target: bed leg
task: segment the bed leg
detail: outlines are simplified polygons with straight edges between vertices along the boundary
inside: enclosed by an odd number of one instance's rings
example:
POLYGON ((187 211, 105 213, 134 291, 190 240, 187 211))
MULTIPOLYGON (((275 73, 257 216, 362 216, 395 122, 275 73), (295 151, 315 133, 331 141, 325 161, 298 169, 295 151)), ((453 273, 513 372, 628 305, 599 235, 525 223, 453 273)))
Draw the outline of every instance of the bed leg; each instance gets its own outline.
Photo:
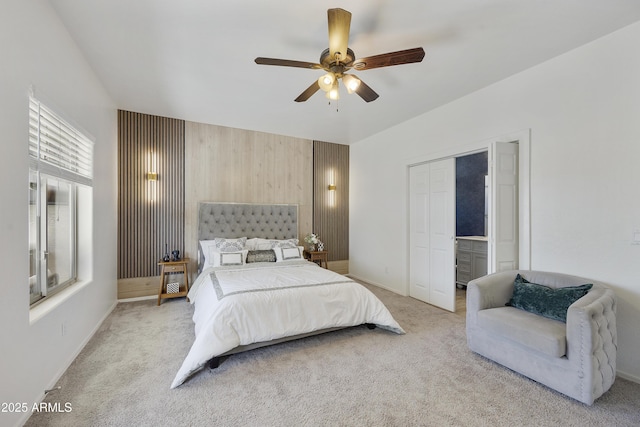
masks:
POLYGON ((215 369, 219 367, 220 363, 220 357, 215 357, 209 360, 209 369, 215 369))
POLYGON ((371 323, 365 323, 366 327, 370 330, 372 330, 376 328, 376 325, 371 323))

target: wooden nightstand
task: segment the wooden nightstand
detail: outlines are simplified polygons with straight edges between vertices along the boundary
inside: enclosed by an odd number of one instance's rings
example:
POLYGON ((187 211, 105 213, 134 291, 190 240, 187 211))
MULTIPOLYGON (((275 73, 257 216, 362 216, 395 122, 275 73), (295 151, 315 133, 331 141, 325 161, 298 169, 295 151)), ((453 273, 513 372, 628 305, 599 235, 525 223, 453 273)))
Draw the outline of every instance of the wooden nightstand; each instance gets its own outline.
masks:
POLYGON ((186 297, 189 289, 188 279, 189 281, 188 268, 189 258, 184 258, 177 261, 157 262, 162 267, 161 274, 161 284, 159 288, 157 305, 160 305, 162 299, 181 297, 186 297), (175 273, 180 273, 184 275, 184 283, 180 285, 179 292, 173 293, 167 293, 167 286, 165 282, 165 275, 175 273))
POLYGON ((323 267, 323 262, 326 270, 328 267, 328 251, 308 251, 304 250, 304 256, 305 258, 312 262, 316 262, 319 266, 323 267))

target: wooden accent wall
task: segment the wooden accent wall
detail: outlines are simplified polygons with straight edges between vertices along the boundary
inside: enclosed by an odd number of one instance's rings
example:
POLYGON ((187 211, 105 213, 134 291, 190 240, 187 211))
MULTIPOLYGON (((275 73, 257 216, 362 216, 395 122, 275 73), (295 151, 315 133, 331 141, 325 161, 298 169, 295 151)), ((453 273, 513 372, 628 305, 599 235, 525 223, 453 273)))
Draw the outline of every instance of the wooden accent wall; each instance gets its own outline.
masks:
MULTIPOLYGON (((301 239, 312 230, 313 142, 309 140, 266 133, 192 122, 185 122, 185 185, 188 190, 185 197, 185 252, 193 260, 197 258, 197 238, 198 202, 205 201, 247 203, 279 203, 299 205, 299 235, 301 239)), ((195 263, 189 269, 195 271, 195 263)))
MULTIPOLYGON (((185 121, 119 110, 118 115, 118 279, 145 278, 160 275, 157 263, 165 253, 165 243, 170 250, 177 249, 184 255, 184 188, 184 147, 185 121), (150 168, 150 161, 155 163, 157 177, 155 194, 151 196, 149 182, 146 175, 150 168)), ((154 283, 146 283, 146 286, 158 291, 154 283)), ((119 295, 119 298, 139 295, 119 295)))
POLYGON ((119 110, 118 115, 118 191, 118 298, 130 298, 157 294, 159 283, 157 262, 165 252, 165 242, 171 249, 179 249, 183 257, 191 257, 192 263, 189 267, 192 279, 196 271, 198 201, 253 203, 276 203, 299 204, 299 234, 301 241, 307 233, 317 232, 330 250, 329 268, 342 273, 348 273, 348 178, 349 152, 347 146, 259 132, 185 121, 119 110), (148 156, 151 151, 157 156, 157 199, 151 203, 148 193, 148 156), (328 206, 328 170, 335 170, 335 206, 328 206))
MULTIPOLYGON (((313 229, 319 236, 320 240, 324 242, 329 253, 328 257, 331 266, 331 261, 346 261, 349 257, 349 146, 318 141, 314 141, 313 146, 314 172, 314 186, 313 229), (336 189, 332 191, 328 189, 328 185, 335 185, 336 189)), ((331 268, 337 271, 344 270, 344 266, 337 268, 331 268)))

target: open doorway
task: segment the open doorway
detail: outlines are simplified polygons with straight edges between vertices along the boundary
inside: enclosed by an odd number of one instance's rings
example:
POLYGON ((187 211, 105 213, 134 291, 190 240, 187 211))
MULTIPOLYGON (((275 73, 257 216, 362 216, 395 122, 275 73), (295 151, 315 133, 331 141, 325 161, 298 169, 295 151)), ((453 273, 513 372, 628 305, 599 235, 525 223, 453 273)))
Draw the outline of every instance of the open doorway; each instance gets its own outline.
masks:
MULTIPOLYGON (((475 256, 475 264, 481 275, 517 268, 529 268, 529 171, 528 162, 529 142, 528 133, 522 133, 519 138, 509 139, 503 142, 498 139, 471 150, 454 152, 449 155, 408 165, 409 179, 409 275, 408 292, 410 296, 450 311, 455 311, 456 289, 456 243, 457 239, 456 216, 455 159, 472 154, 487 152, 487 191, 480 195, 486 208, 482 209, 482 233, 476 232, 479 241, 470 243, 471 254, 469 272, 473 272, 474 248, 485 253, 475 256), (523 156, 519 155, 519 145, 524 145, 523 156), (486 222, 483 216, 486 209, 486 222)), ((473 278, 471 273, 466 282, 473 278)), ((480 181, 483 188, 485 179, 480 181)))
POLYGON ((456 262, 456 286, 460 289, 465 289, 469 281, 487 274, 488 266, 489 191, 488 160, 488 150, 477 153, 455 157, 456 194, 456 240, 455 244, 456 262))

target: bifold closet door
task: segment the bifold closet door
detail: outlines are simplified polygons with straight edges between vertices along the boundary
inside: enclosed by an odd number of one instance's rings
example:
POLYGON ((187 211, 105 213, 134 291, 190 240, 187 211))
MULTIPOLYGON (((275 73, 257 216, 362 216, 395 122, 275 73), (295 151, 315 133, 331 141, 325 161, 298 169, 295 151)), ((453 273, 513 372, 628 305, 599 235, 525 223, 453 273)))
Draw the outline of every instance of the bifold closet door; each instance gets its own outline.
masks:
POLYGON ((450 158, 413 166, 410 169, 410 296, 450 311, 455 312, 455 160, 450 158))

